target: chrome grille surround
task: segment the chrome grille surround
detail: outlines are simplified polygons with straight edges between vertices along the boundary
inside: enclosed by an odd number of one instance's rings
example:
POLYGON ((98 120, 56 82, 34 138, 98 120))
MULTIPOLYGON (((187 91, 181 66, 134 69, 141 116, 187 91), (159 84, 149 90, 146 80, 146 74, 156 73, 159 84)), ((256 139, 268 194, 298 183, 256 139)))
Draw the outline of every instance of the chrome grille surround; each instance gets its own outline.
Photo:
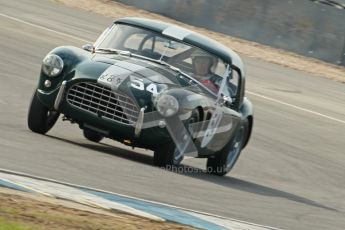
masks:
POLYGON ((139 108, 132 98, 123 93, 118 91, 114 91, 107 87, 99 85, 95 83, 89 82, 83 82, 72 85, 69 89, 67 95, 67 102, 72 106, 94 114, 100 117, 104 117, 117 122, 128 125, 133 125, 137 122, 139 114, 139 108))

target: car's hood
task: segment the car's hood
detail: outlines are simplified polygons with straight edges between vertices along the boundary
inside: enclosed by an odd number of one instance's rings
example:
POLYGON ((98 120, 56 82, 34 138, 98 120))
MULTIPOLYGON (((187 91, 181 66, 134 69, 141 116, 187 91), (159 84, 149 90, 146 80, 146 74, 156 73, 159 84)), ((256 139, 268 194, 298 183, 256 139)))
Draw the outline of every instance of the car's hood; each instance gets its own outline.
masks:
POLYGON ((152 104, 152 96, 165 90, 190 86, 189 80, 178 72, 166 66, 148 61, 125 56, 115 55, 100 55, 96 54, 92 59, 79 64, 76 68, 74 79, 84 80, 88 79, 97 80, 98 84, 103 85, 117 91, 121 91, 134 98, 140 107, 147 106, 152 104))

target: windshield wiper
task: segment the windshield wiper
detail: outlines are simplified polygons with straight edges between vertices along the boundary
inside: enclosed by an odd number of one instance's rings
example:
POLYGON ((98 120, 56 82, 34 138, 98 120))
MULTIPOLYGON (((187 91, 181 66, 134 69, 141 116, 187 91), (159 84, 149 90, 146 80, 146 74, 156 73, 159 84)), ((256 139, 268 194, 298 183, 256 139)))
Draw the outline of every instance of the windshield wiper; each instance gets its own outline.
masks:
POLYGON ((120 50, 112 48, 97 48, 96 51, 100 51, 110 53, 118 54, 128 56, 132 56, 132 53, 129 51, 124 50, 120 50))
POLYGON ((98 48, 94 50, 97 51, 95 52, 100 51, 109 53, 113 53, 118 54, 122 51, 120 50, 119 50, 112 48, 98 48))

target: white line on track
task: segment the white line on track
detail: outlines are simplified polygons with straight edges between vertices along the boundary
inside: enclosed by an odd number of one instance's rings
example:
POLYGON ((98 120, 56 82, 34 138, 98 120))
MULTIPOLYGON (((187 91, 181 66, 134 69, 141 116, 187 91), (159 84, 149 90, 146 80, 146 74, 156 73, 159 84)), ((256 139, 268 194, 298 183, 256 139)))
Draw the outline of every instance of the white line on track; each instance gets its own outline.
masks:
MULTIPOLYGON (((340 119, 335 118, 324 114, 307 109, 297 106, 272 98, 256 93, 249 91, 247 91, 247 93, 276 103, 288 106, 295 109, 315 115, 334 121, 344 124, 345 124, 345 121, 340 119)), ((83 38, 82 38, 65 33, 51 29, 50 29, 46 27, 31 23, 18 18, 13 17, 2 13, 0 13, 0 16, 6 17, 7 18, 27 25, 44 30, 58 34, 64 36, 77 40, 79 40, 88 43, 93 43, 83 38)))
POLYGON ((281 101, 276 99, 272 98, 259 94, 249 91, 247 91, 247 93, 261 98, 270 101, 280 104, 288 106, 293 108, 297 110, 300 110, 304 112, 312 114, 323 117, 324 118, 331 119, 329 120, 335 121, 340 123, 345 124, 345 121, 340 119, 335 118, 324 114, 307 109, 297 106, 281 101))
POLYGON ((86 43, 93 43, 85 39, 75 36, 65 33, 51 29, 50 29, 46 27, 35 24, 25 21, 21 19, 16 18, 2 13, 0 13, 0 16, 16 21, 33 27, 47 31, 55 33, 63 36, 68 37, 73 39, 82 41, 86 43))

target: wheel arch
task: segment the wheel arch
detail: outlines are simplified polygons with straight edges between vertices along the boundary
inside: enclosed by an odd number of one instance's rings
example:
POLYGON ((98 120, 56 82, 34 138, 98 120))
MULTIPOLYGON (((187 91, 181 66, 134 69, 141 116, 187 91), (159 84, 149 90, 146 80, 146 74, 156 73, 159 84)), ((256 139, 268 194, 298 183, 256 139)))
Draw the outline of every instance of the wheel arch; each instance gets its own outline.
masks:
POLYGON ((244 149, 247 145, 250 139, 252 133, 254 121, 253 107, 252 104, 249 99, 245 97, 243 101, 243 103, 240 109, 240 111, 242 114, 242 116, 246 123, 247 121, 248 123, 248 128, 247 130, 245 140, 242 149, 244 149))

